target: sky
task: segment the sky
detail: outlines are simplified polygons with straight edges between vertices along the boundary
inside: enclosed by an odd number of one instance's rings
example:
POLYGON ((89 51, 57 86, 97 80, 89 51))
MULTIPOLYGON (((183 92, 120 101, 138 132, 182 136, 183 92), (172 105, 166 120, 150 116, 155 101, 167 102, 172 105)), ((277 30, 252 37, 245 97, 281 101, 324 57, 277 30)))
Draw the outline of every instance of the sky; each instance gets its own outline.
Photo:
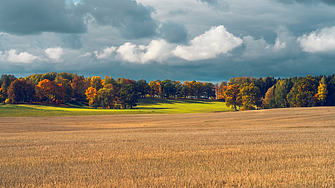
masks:
POLYGON ((18 77, 47 72, 70 72, 88 76, 103 76, 108 75, 114 78, 123 77, 137 80, 141 79, 152 80, 196 80, 217 82, 240 76, 259 77, 273 76, 282 78, 296 76, 331 74, 335 73, 335 0, 329 0, 74 0, 2 0, 0 4, 0 74, 13 74, 18 77))

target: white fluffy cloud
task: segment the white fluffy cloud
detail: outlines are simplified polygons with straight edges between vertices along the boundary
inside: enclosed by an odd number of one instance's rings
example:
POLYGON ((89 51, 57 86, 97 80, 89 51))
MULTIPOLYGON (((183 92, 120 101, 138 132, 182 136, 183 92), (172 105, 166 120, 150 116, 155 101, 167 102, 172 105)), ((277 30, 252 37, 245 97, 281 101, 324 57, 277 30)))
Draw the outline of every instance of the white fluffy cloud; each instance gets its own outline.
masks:
POLYGON ((217 57, 220 53, 226 54, 230 51, 239 46, 243 43, 242 39, 235 36, 227 31, 223 25, 217 27, 213 27, 208 31, 201 35, 196 37, 191 41, 190 40, 191 46, 177 46, 175 50, 174 49, 172 53, 176 56, 190 61, 197 60, 208 59, 217 57))
POLYGON ((171 56, 171 50, 173 49, 173 45, 169 44, 165 40, 161 39, 159 40, 152 40, 148 46, 143 45, 137 46, 128 42, 121 46, 119 48, 117 51, 121 58, 126 61, 131 62, 142 63, 146 63, 150 61, 156 61, 161 62, 171 56))
POLYGON ((109 58, 116 49, 117 48, 113 46, 111 47, 106 47, 103 51, 102 53, 97 52, 99 51, 94 51, 94 53, 97 59, 105 59, 109 58))
POLYGON ((304 35, 298 38, 297 41, 300 42, 300 45, 303 50, 303 51, 313 53, 321 53, 334 52, 335 50, 335 26, 331 28, 323 28, 323 29, 312 32, 308 35, 304 35))
POLYGON ((11 62, 20 63, 29 63, 36 59, 40 59, 39 57, 32 55, 27 52, 21 52, 21 53, 17 55, 16 52, 17 51, 13 49, 13 50, 8 51, 7 61, 11 62))
POLYGON ((45 50, 46 55, 47 54, 49 58, 55 60, 59 60, 64 53, 63 54, 63 49, 60 47, 56 48, 49 48, 45 50))

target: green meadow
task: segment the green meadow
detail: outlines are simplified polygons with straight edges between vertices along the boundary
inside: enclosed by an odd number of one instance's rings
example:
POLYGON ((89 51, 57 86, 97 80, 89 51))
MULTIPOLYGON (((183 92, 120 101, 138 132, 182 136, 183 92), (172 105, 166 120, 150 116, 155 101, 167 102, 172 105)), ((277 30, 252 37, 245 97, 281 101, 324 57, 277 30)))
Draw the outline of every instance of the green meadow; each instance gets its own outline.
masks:
POLYGON ((205 113, 218 112, 231 111, 231 109, 227 108, 224 102, 204 100, 182 100, 160 99, 140 99, 137 107, 133 109, 94 109, 87 106, 81 105, 76 105, 70 104, 66 106, 43 105, 31 104, 5 105, 0 105, 0 117, 27 117, 50 116, 75 116, 98 115, 107 115, 130 114, 168 114, 191 113, 205 113))

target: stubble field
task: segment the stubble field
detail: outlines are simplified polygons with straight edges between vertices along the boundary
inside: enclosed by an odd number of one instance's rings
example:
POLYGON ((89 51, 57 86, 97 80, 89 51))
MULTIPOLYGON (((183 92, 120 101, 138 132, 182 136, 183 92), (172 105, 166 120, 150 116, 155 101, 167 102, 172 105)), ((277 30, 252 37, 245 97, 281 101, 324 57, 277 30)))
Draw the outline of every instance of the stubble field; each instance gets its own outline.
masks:
POLYGON ((193 114, 158 114, 60 117, 0 117, 0 187, 226 187, 335 187, 335 108, 331 107, 321 108, 298 108, 237 112, 193 114))

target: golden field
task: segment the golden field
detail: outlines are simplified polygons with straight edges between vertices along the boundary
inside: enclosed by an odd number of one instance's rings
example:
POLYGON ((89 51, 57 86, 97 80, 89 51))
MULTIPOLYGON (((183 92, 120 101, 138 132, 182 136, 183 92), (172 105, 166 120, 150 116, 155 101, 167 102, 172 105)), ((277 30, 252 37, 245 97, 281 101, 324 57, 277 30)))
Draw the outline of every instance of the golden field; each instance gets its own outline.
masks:
POLYGON ((335 107, 321 107, 319 108, 298 108, 235 112, 196 114, 168 114, 122 115, 59 117, 6 117, 0 118, 0 187, 335 187, 335 107))

